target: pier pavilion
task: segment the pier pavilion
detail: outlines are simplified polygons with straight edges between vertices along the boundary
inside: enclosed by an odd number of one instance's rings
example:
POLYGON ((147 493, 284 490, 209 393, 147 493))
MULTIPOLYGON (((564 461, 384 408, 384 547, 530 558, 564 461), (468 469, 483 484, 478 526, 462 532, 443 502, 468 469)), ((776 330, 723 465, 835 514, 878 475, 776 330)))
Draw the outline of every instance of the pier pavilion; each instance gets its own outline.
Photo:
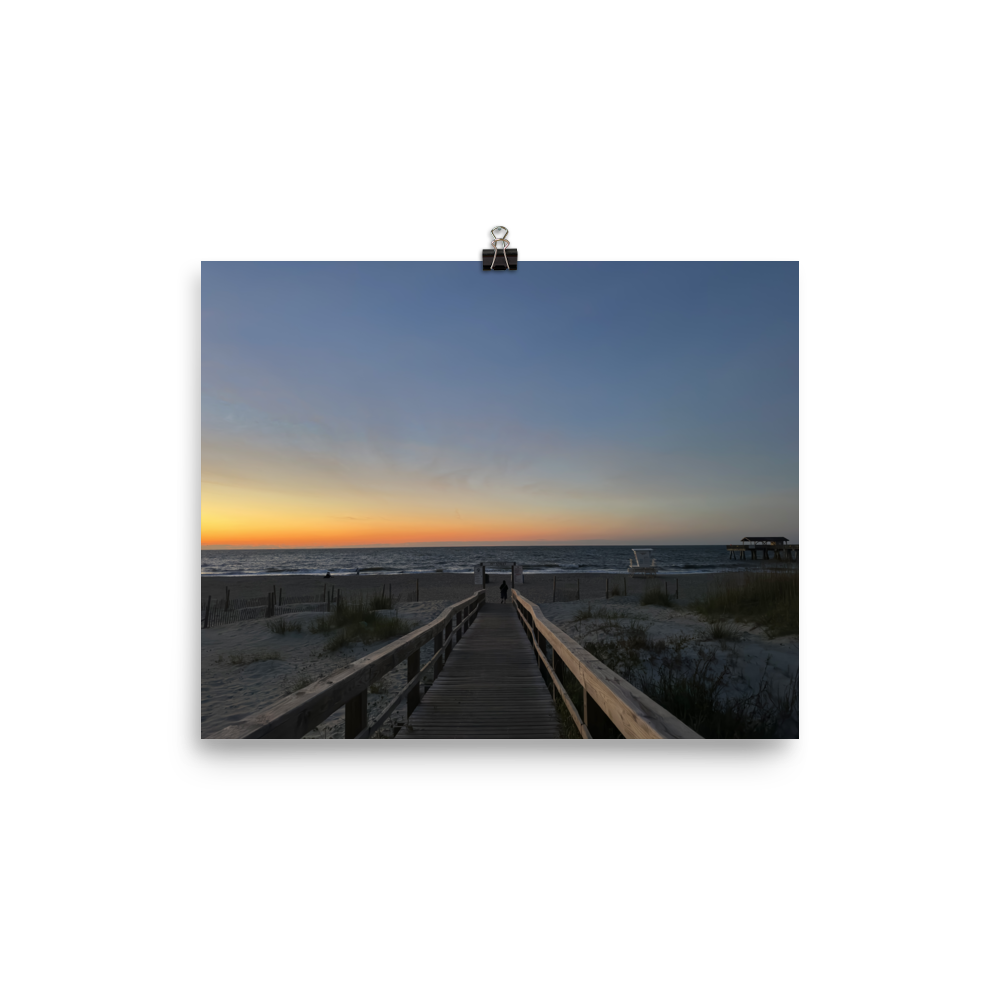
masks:
POLYGON ((727 545, 730 559, 746 559, 748 551, 751 559, 757 559, 759 552, 762 559, 770 559, 773 552, 775 559, 781 560, 783 555, 788 561, 797 561, 799 544, 789 544, 789 540, 782 536, 745 536, 739 544, 727 545))

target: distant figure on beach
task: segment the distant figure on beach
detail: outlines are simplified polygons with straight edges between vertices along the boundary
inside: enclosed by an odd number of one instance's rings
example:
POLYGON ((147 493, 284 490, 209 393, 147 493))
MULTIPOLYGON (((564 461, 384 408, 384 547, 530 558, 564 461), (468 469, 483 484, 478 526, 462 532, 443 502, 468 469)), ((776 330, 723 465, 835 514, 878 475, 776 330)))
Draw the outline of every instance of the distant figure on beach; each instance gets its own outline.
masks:
POLYGON ((501 603, 505 603, 507 595, 508 588, 506 582, 502 581, 499 588, 500 592, 501 599, 501 603))
POLYGON ((326 574, 325 573, 325 578, 327 578, 327 579, 331 578, 331 574, 328 570, 326 574))

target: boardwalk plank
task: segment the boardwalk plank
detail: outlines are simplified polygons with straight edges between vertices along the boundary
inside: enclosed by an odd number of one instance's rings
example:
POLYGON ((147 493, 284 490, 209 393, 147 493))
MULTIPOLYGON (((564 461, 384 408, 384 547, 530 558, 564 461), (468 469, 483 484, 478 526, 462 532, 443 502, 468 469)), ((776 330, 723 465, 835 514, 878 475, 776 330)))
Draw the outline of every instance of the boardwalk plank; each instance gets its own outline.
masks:
POLYGON ((511 605, 486 604, 481 607, 478 617, 397 737, 403 739, 560 738, 557 717, 550 695, 537 666, 532 648, 519 623, 511 605))

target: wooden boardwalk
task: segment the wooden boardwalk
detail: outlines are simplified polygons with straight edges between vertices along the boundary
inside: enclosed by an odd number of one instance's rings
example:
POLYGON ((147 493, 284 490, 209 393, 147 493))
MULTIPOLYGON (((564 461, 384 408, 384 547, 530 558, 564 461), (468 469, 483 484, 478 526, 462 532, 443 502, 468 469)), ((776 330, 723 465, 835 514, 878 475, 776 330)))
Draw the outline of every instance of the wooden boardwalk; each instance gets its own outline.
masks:
POLYGON ((396 738, 437 739, 480 739, 493 738, 516 739, 559 739, 559 728, 552 698, 539 670, 532 647, 519 622, 512 605, 483 604, 477 618, 396 738))

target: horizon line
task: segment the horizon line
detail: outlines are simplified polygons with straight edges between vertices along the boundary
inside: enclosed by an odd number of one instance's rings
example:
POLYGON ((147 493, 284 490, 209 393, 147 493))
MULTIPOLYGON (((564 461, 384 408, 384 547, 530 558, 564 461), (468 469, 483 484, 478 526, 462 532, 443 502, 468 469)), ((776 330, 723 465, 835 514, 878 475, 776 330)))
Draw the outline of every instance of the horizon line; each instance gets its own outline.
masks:
MULTIPOLYGON (((305 550, 403 548, 464 548, 487 545, 494 546, 542 546, 563 547, 584 545, 633 547, 646 545, 679 547, 739 544, 738 540, 734 542, 716 542, 710 541, 688 542, 659 542, 653 541, 623 542, 600 540, 549 541, 488 541, 412 543, 377 543, 365 545, 251 545, 223 544, 201 545, 201 551, 250 550, 305 550)), ((799 544, 790 540, 789 544, 799 544)))

